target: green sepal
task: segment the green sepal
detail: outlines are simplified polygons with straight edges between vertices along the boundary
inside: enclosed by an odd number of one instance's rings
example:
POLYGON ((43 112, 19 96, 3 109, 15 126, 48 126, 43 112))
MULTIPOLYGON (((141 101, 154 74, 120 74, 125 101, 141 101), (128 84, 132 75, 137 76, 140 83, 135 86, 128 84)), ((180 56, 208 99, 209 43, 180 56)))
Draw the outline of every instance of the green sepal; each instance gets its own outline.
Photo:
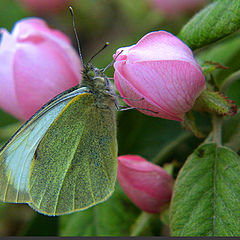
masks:
POLYGON ((210 74, 217 69, 229 69, 229 67, 222 65, 222 64, 210 61, 205 61, 202 65, 201 67, 204 74, 205 75, 210 74))
POLYGON ((232 116, 236 114, 237 112, 237 107, 235 103, 234 105, 234 101, 228 99, 228 97, 219 92, 215 92, 208 90, 204 90, 195 102, 193 109, 198 111, 201 112, 206 112, 213 113, 219 115, 227 115, 232 116))
POLYGON ((240 55, 240 32, 228 38, 204 49, 204 50, 197 53, 196 57, 198 62, 200 63, 201 67, 203 67, 205 62, 210 62, 219 63, 224 66, 230 68, 226 69, 222 69, 220 68, 210 73, 213 74, 214 80, 214 84, 219 87, 221 86, 224 80, 225 79, 229 77, 229 75, 239 70, 240 68, 239 53, 240 55))

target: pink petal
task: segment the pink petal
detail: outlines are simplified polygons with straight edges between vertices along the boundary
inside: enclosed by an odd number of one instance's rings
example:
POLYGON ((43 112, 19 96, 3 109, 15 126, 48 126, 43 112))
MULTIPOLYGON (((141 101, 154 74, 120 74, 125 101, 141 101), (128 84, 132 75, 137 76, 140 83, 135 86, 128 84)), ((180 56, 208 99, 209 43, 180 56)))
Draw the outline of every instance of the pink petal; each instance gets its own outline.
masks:
POLYGON ((15 81, 17 92, 17 97, 20 105, 24 112, 24 116, 28 118, 46 103, 58 94, 65 90, 78 84, 80 77, 80 63, 79 66, 79 75, 76 74, 71 67, 64 54, 54 42, 48 41, 42 41, 38 47, 30 43, 20 45, 15 55, 14 64, 14 69, 15 81))
POLYGON ((204 78, 200 71, 193 66, 186 62, 178 61, 159 61, 157 62, 145 62, 132 64, 120 62, 115 63, 116 74, 115 76, 116 86, 123 96, 134 99, 144 97, 144 101, 135 101, 125 100, 130 105, 140 108, 144 108, 148 107, 150 110, 158 112, 157 116, 163 117, 169 119, 175 120, 183 119, 184 113, 191 109, 196 99, 204 88, 205 84, 204 78), (153 108, 146 105, 145 101, 146 101, 151 105, 156 106, 153 108), (118 78, 121 77, 121 82, 118 78))
POLYGON ((155 213, 160 211, 163 206, 170 201, 172 191, 172 187, 173 181, 172 177, 165 172, 162 168, 156 165, 145 160, 145 159, 135 155, 126 155, 118 157, 119 164, 118 171, 118 179, 120 184, 124 191, 131 200, 144 211, 155 213))
POLYGON ((116 62, 117 61, 127 60, 128 53, 130 49, 134 46, 136 45, 134 45, 132 46, 119 48, 113 56, 116 62))
POLYGON ((129 183, 130 184, 125 178, 118 175, 118 179, 121 185, 121 186, 126 194, 132 201, 134 204, 144 211, 150 213, 159 213, 165 205, 165 204, 169 202, 171 197, 171 193, 167 193, 167 195, 162 194, 161 199, 155 199, 152 195, 150 198, 149 194, 142 191, 133 187, 129 187, 129 183))
POLYGON ((24 41, 28 40, 29 37, 33 38, 34 36, 40 38, 49 38, 56 41, 59 44, 70 44, 70 40, 66 35, 59 31, 58 30, 50 29, 46 23, 42 19, 38 18, 27 18, 17 22, 12 31, 12 35, 19 41, 24 41))
POLYGON ((13 73, 13 63, 15 55, 16 46, 16 42, 14 38, 5 30, 2 30, 1 48, 0 55, 0 87, 1 85, 0 92, 0 107, 13 115, 18 118, 23 118, 23 114, 19 106, 17 98, 16 93, 15 83, 13 73))
POLYGON ((179 39, 173 35, 167 32, 163 31, 155 31, 157 32, 152 32, 146 35, 135 45, 131 47, 128 51, 128 58, 127 60, 131 63, 139 62, 144 61, 149 61, 170 60, 178 60, 190 62, 194 65, 199 68, 198 64, 194 59, 191 49, 179 39))
POLYGON ((151 116, 159 117, 167 119, 181 121, 182 119, 169 112, 166 111, 150 100, 146 100, 144 95, 132 86, 128 81, 122 80, 121 74, 120 74, 116 71, 115 70, 114 78, 116 87, 122 97, 130 98, 136 100, 134 101, 128 100, 124 99, 124 100, 129 106, 136 107, 139 111, 151 116), (139 110, 141 109, 147 109, 145 110, 139 110), (135 101, 138 100, 139 98, 139 101, 135 101))
POLYGON ((145 98, 141 101, 137 101, 125 100, 125 102, 131 106, 138 108, 138 110, 148 115, 160 117, 172 120, 182 121, 185 113, 191 109, 196 99, 205 87, 205 80, 200 67, 194 58, 191 49, 179 39, 170 33, 163 31, 150 32, 145 36, 135 45, 118 49, 114 57, 120 53, 114 64, 115 72, 114 77, 117 88, 122 96, 127 98, 138 99, 145 98))

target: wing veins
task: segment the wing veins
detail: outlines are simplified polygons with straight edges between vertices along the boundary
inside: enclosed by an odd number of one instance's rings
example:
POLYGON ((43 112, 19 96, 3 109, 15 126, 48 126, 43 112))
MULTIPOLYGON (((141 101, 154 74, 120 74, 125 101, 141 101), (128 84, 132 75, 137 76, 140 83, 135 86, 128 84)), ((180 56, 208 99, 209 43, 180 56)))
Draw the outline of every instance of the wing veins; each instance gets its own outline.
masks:
MULTIPOLYGON (((37 121, 44 114, 49 111, 57 105, 64 107, 66 100, 66 103, 71 99, 77 96, 87 90, 87 88, 78 88, 78 89, 61 96, 46 104, 31 118, 21 127, 18 130, 13 136, 0 150, 0 158, 1 156, 0 166, 4 167, 3 172, 5 179, 0 182, 4 185, 0 193, 5 201, 13 201, 17 202, 19 201, 28 202, 29 200, 28 196, 31 198, 29 190, 30 172, 33 151, 38 145, 41 138, 39 138, 31 143, 31 136, 35 138, 38 133, 43 133, 43 130, 37 128, 33 135, 30 134, 38 122, 37 121), (28 167, 25 168, 26 163, 28 167)), ((47 116, 52 117, 56 115, 55 110, 47 116)))
POLYGON ((34 184, 34 182, 36 178, 36 175, 34 179, 34 180, 31 181, 31 186, 29 186, 29 194, 34 184))
MULTIPOLYGON (((6 197, 7 191, 9 187, 9 183, 11 178, 12 172, 11 170, 10 173, 10 174, 8 178, 8 182, 5 190, 4 197, 4 201, 6 201, 6 197)), ((17 202, 18 200, 18 194, 19 190, 18 192, 18 187, 16 187, 17 194, 16 195, 15 201, 17 202)), ((6 170, 7 170, 10 164, 10 162, 9 160, 7 165, 6 163, 6 170)), ((25 150, 26 146, 25 144, 24 150, 25 150)), ((21 159, 22 151, 21 153, 20 157, 21 159)), ((19 160, 17 165, 19 165, 19 161, 20 162, 19 160)), ((7 162, 2 162, 2 164, 5 163, 7 162)), ((22 143, 24 140, 21 141, 21 142, 22 143)), ((20 145, 19 143, 18 146, 20 145)), ((14 189, 14 186, 13 187, 14 189)))
MULTIPOLYGON (((52 181, 53 180, 56 186, 58 185, 59 186, 56 190, 58 189, 57 193, 53 192, 52 191, 52 196, 56 196, 54 197, 55 201, 55 205, 51 199, 50 204, 51 205, 46 205, 48 211, 49 210, 53 209, 46 214, 56 214, 57 210, 60 211, 64 210, 66 205, 63 205, 64 209, 62 209, 62 200, 60 197, 62 196, 61 191, 65 190, 68 173, 71 174, 70 169, 71 166, 73 162, 73 160, 78 160, 75 156, 77 155, 76 149, 77 150, 79 145, 84 141, 83 136, 85 132, 86 126, 89 121, 83 121, 83 127, 81 124, 81 129, 80 133, 75 139, 74 150, 70 152, 72 153, 70 159, 70 160, 65 163, 66 160, 62 162, 68 166, 65 169, 64 173, 60 179, 63 179, 58 182, 58 181, 57 177, 53 175, 49 180, 44 190, 40 199, 40 201, 36 200, 36 202, 39 202, 38 206, 38 211, 42 212, 42 210, 46 207, 44 206, 41 211, 41 208, 42 204, 47 200, 49 200, 45 197, 49 186, 51 185, 52 181)), ((88 162, 88 167, 87 167, 89 178, 89 182, 91 189, 91 193, 94 203, 90 205, 92 205, 96 204, 96 200, 93 191, 92 182, 92 178, 91 180, 92 175, 90 166, 90 162, 88 162)), ((74 211, 75 208, 76 202, 76 201, 75 197, 77 193, 76 190, 76 181, 75 181, 72 187, 73 191, 72 193, 73 201, 72 206, 74 211)), ((106 161, 104 161, 103 168, 100 170, 104 172, 109 184, 110 184, 110 176, 108 171, 107 170, 106 165, 106 161)), ((38 180, 37 176, 31 180, 32 183, 30 187, 30 189, 34 188, 36 180, 38 180)), ((99 147, 102 146, 100 142, 96 142, 98 143, 91 143, 91 146, 99 147)), ((86 109, 81 115, 83 116, 88 113, 91 109, 86 109)), ((105 153, 100 153, 100 155, 96 158, 98 159, 103 157, 105 153)), ((83 151, 87 150, 86 146, 88 145, 84 144, 83 151)), ((111 156, 107 150, 107 155, 111 156)), ((67 183, 70 187, 71 183, 70 181, 70 186, 67 181, 67 183)), ((32 199, 31 195, 30 193, 31 201, 32 199)), ((71 135, 66 134, 70 137, 71 135)), ((76 165, 77 163, 79 161, 76 161, 76 165)), ((89 128, 92 130, 92 127, 89 128)), ((73 211, 69 211, 67 212, 71 212, 73 211)), ((65 107, 68 106, 67 104, 65 107)), ((99 136, 101 136, 100 133, 99 136)), ((37 158, 34 159, 37 160, 37 158)), ((33 206, 35 206, 34 203, 33 206)), ((89 115, 88 118, 89 120, 89 115)), ((103 126, 104 128, 104 123, 103 126)), ((74 162, 75 165, 75 161, 74 162)))
POLYGON ((66 177, 67 173, 68 172, 72 162, 72 161, 71 159, 70 163, 69 163, 67 168, 64 174, 63 181, 62 179, 61 185, 59 189, 59 190, 56 201, 54 209, 54 216, 56 213, 56 211, 59 201, 58 201, 60 196, 60 192, 61 192, 64 181, 66 177))
MULTIPOLYGON (((75 144, 74 148, 75 146, 75 148, 72 155, 69 159, 70 161, 67 168, 66 172, 64 173, 64 177, 61 183, 61 186, 58 193, 55 206, 54 209, 54 215, 56 212, 57 206, 59 202, 58 200, 59 200, 60 193, 62 189, 63 184, 66 177, 67 172, 68 172, 71 165, 72 161, 74 158, 76 153, 76 149, 78 148, 81 137, 82 137, 82 134, 78 136, 80 137, 77 138, 79 141, 76 141, 74 142, 78 144, 75 144)), ((83 112, 83 115, 86 114, 87 111, 85 109, 85 112, 83 112)), ((83 128, 85 128, 86 124, 86 120, 85 123, 85 124, 83 128)), ((84 132, 83 130, 82 133, 84 132)))
POLYGON ((8 190, 10 178, 11 176, 11 172, 10 170, 10 174, 8 178, 8 183, 7 183, 4 195, 4 203, 6 200, 7 190, 8 190))
MULTIPOLYGON (((88 174, 90 179, 91 193, 92 197, 94 201, 94 204, 96 204, 96 200, 93 192, 92 183, 91 176, 92 176, 90 172, 90 165, 88 161, 88 174)), ((106 165, 104 161, 104 166, 103 173, 104 171, 106 178, 107 176, 108 183, 110 183, 110 177, 106 169, 106 165)), ((98 141, 98 145, 100 149, 100 144, 98 141)), ((99 153, 101 157, 102 155, 101 151, 100 153, 99 153)))
MULTIPOLYGON (((2 161, 0 164, 0 166, 4 164, 6 164, 6 169, 9 165, 9 163, 7 165, 6 162, 2 161)), ((17 146, 17 147, 13 149, 15 149, 19 147, 24 140, 22 140, 17 146)), ((12 153, 12 149, 11 152, 9 149, 9 153, 12 153)), ((7 161, 9 162, 11 161, 7 161)), ((7 149, 8 149, 8 148, 7 147, 7 149)), ((2 153, 2 152, 1 151, 1 153, 2 153)))
MULTIPOLYGON (((105 162, 104 161, 104 171, 108 180, 109 183, 110 181, 110 177, 106 169, 107 169, 106 166, 105 162)), ((103 156, 101 152, 100 151, 100 156, 103 156)), ((99 148, 100 146, 100 144, 98 143, 99 148)))
MULTIPOLYGON (((23 170, 23 167, 25 163, 27 158, 25 158, 23 163, 21 167, 20 177, 19 178, 17 185, 17 190, 16 188, 17 192, 16 201, 18 201, 19 193, 19 187, 20 183, 23 170)), ((24 151, 25 151, 27 144, 29 140, 27 137, 27 142, 25 144, 23 151, 21 153, 20 159, 21 157, 22 156, 24 151)), ((18 167, 20 163, 20 162, 19 160, 18 163, 18 167)), ((29 155, 29 151, 28 154, 26 155, 29 155)))
MULTIPOLYGON (((109 183, 110 183, 110 177, 106 169, 107 169, 106 166, 105 161, 104 164, 104 170, 103 170, 105 173, 109 183)), ((100 147, 100 143, 98 143, 99 148, 100 147)), ((101 152, 100 151, 100 155, 103 156, 101 152)))
MULTIPOLYGON (((66 93, 65 97, 64 94, 64 92, 56 96, 56 97, 51 100, 47 103, 34 114, 25 124, 21 126, 8 142, 1 148, 0 147, 0 152, 1 154, 2 150, 9 146, 19 135, 20 133, 29 127, 33 123, 40 118, 44 114, 59 104, 60 104, 66 100, 73 98, 74 98, 79 95, 83 92, 86 91, 87 93, 87 89, 86 87, 82 87, 76 89, 71 92, 66 93)), ((71 89, 69 89, 65 91, 66 92, 70 90, 71 89)))
POLYGON ((75 208, 75 201, 76 187, 76 181, 74 184, 73 198, 73 211, 75 208))
MULTIPOLYGON (((35 147, 35 143, 34 146, 33 144, 30 150, 27 154, 22 166, 21 170, 20 177, 18 184, 18 189, 19 187, 19 186, 21 178, 23 171, 23 166, 25 165, 26 161, 26 160, 30 154, 32 149, 35 147)), ((30 192, 30 187, 29 190, 30 192)))
POLYGON ((91 180, 89 180, 91 188, 91 192, 92 198, 94 202, 95 205, 96 201, 93 191, 92 183, 90 169, 89 161, 88 163, 88 171, 89 179, 91 180))
MULTIPOLYGON (((25 163, 26 163, 26 159, 27 159, 31 151, 34 147, 36 145, 33 145, 30 150, 27 154, 25 158, 24 159, 23 164, 20 166, 20 165, 21 161, 18 161, 17 166, 19 166, 21 168, 18 182, 17 183, 16 187, 14 187, 14 183, 12 187, 15 188, 16 191, 16 196, 15 201, 18 202, 19 196, 19 188, 21 180, 24 167, 25 163)), ((18 147, 24 143, 25 145, 21 152, 19 159, 21 159, 22 156, 26 149, 27 145, 29 141, 29 137, 28 139, 26 135, 25 137, 20 140, 14 149, 16 150, 18 147)), ((11 173, 8 179, 8 184, 5 191, 4 197, 4 201, 6 201, 6 194, 9 187, 9 184, 11 177, 12 174, 11 173)), ((7 165, 5 161, 1 162, 1 165, 6 164, 6 167, 4 168, 8 169, 11 162, 9 160, 7 165)), ((5 148, 9 150, 7 150, 10 154, 14 154, 13 150, 9 149, 9 147, 5 148)))
MULTIPOLYGON (((40 207, 42 203, 43 198, 45 194, 50 181, 52 178, 53 177, 51 177, 48 182, 45 189, 42 197, 38 205, 39 210, 40 208, 40 207)), ((32 202, 35 207, 33 200, 32 202)))

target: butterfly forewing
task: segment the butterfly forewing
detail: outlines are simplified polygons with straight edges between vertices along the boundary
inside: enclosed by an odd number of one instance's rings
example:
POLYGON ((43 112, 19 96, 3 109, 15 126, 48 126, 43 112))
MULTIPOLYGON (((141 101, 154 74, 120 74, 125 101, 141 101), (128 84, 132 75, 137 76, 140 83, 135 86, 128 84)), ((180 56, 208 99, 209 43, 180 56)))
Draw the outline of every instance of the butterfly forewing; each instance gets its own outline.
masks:
POLYGON ((50 126, 63 109, 73 97, 85 91, 85 88, 80 88, 73 91, 61 94, 47 104, 39 111, 25 124, 18 131, 2 149, 0 152, 0 200, 6 202, 13 202, 18 203, 30 201, 29 194, 29 179, 32 160, 39 143, 50 126))
POLYGON ((59 215, 82 210, 101 202, 107 199, 113 193, 116 176, 117 164, 117 151, 116 128, 114 108, 114 102, 109 101, 109 106, 104 109, 98 108, 95 103, 95 98, 93 94, 89 93, 84 93, 71 100, 51 126, 41 141, 35 153, 30 174, 30 191, 31 202, 29 205, 39 212, 49 215, 59 215))

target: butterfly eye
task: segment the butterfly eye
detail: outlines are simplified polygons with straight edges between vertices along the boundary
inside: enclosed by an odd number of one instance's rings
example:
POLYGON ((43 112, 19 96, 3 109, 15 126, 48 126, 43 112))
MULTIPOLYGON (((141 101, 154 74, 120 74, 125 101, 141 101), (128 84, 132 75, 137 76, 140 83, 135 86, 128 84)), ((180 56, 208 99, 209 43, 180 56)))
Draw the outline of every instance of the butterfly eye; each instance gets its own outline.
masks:
POLYGON ((94 77, 95 75, 94 71, 91 70, 87 72, 87 75, 90 77, 94 77))

